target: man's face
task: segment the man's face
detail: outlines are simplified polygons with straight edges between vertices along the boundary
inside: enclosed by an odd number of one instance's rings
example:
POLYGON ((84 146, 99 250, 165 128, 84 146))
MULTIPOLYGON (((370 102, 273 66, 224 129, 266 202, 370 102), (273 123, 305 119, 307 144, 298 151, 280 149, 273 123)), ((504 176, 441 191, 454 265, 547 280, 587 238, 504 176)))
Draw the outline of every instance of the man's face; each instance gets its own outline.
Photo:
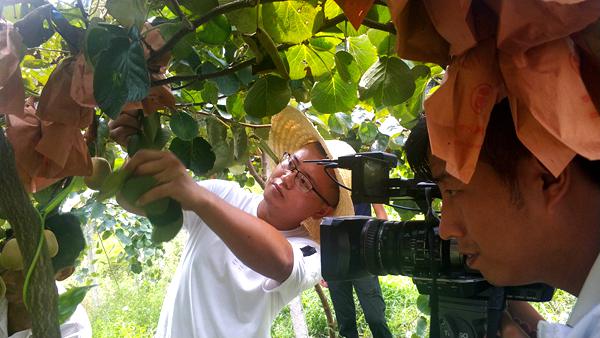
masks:
POLYGON ((465 184, 445 172, 445 163, 436 157, 430 156, 431 171, 442 193, 443 207, 440 229, 440 236, 445 239, 454 238, 458 240, 460 252, 467 256, 467 264, 473 269, 479 270, 487 280, 496 285, 517 285, 539 281, 544 260, 545 233, 542 229, 539 211, 531 201, 533 189, 529 189, 519 181, 520 200, 515 202, 510 188, 506 182, 501 179, 489 164, 479 161, 475 172, 469 184, 465 184))
POLYGON ((297 226, 302 220, 324 211, 331 211, 337 202, 339 190, 327 175, 322 166, 302 162, 303 160, 320 159, 324 157, 315 144, 309 144, 289 156, 288 162, 282 162, 275 168, 266 183, 264 194, 264 199, 271 219, 275 226, 282 227, 290 227, 297 226), (313 189, 307 191, 301 187, 299 176, 308 180, 313 189), (291 161, 298 170, 289 170, 289 162, 291 161))

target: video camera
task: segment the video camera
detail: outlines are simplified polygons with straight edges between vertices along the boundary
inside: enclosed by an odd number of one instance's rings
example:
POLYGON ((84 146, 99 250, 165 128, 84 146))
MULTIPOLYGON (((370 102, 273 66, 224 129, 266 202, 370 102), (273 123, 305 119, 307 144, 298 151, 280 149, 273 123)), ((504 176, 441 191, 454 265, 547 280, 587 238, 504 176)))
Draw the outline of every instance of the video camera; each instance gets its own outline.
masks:
POLYGON ((305 161, 319 164, 329 168, 339 168, 352 170, 352 200, 356 203, 388 203, 390 199, 410 198, 418 206, 417 210, 423 214, 423 220, 389 221, 362 216, 323 218, 320 229, 322 276, 327 281, 356 279, 370 275, 402 275, 411 277, 420 293, 430 295, 430 337, 458 337, 463 338, 486 337, 496 337, 507 299, 541 302, 551 300, 554 289, 546 284, 536 284, 514 287, 495 287, 487 282, 479 272, 469 269, 454 240, 444 240, 439 237, 439 219, 432 206, 434 199, 442 197, 435 183, 422 181, 390 178, 388 172, 397 165, 396 155, 380 152, 368 152, 339 157, 335 160, 317 160, 305 161))

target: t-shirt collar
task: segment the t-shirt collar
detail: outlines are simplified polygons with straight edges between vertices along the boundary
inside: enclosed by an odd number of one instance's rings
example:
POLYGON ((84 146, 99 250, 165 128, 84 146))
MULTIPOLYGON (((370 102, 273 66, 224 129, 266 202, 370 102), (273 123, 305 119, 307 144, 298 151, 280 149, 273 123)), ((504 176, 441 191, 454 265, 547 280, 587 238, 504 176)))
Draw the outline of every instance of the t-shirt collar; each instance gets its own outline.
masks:
POLYGON ((599 255, 592 267, 579 294, 578 299, 566 324, 572 327, 578 323, 587 313, 591 311, 594 306, 600 304, 600 255, 599 255))

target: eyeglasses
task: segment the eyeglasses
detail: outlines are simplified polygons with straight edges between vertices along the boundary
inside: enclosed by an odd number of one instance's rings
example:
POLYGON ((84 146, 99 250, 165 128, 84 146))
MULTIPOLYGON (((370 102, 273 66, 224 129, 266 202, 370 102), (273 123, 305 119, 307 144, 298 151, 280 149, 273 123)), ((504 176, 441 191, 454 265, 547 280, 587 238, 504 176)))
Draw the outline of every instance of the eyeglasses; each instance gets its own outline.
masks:
POLYGON ((314 191, 317 196, 325 203, 329 206, 336 207, 326 200, 323 195, 316 190, 313 185, 309 178, 298 169, 293 156, 286 152, 284 152, 280 164, 286 172, 296 172, 295 181, 295 185, 299 187, 302 192, 307 193, 310 191, 314 191))

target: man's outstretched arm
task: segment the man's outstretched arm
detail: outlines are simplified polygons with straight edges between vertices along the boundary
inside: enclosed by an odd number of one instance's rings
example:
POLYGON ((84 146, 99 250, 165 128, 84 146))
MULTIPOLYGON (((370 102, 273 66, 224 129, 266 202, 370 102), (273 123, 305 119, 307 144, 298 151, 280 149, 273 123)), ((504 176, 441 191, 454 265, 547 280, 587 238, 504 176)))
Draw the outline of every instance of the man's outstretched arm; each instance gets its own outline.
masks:
POLYGON ((285 281, 289 276, 293 267, 294 259, 292 247, 285 237, 270 224, 231 205, 206 189, 198 185, 188 173, 184 165, 170 151, 140 150, 125 164, 125 169, 130 171, 135 175, 151 175, 158 181, 158 185, 140 197, 137 203, 141 206, 158 199, 165 197, 173 198, 181 204, 183 209, 195 212, 223 241, 235 255, 249 267, 255 271, 280 283, 285 281))

